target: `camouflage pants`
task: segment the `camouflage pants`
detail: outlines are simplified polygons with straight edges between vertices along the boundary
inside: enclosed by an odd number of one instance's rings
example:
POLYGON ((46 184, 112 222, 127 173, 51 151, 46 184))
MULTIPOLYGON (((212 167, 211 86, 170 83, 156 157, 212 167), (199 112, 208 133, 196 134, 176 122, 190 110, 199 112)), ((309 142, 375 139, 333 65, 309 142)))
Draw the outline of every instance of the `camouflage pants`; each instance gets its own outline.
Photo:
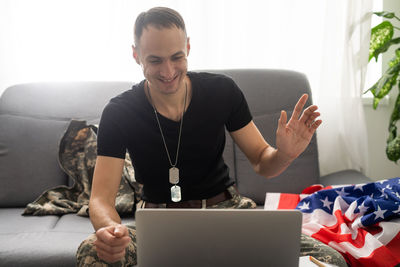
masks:
MULTIPOLYGON (((114 267, 129 266, 133 266, 137 264, 136 249, 136 240, 135 227, 131 225, 125 225, 128 227, 130 238, 131 236, 132 241, 127 248, 125 257, 119 262, 111 264, 104 262, 98 258, 93 243, 96 239, 96 235, 94 234, 90 235, 87 239, 82 242, 78 249, 76 257, 77 257, 77 266, 83 266, 104 267, 109 266, 114 267)), ((346 262, 339 252, 317 240, 303 234, 301 236, 301 247, 300 256, 310 255, 321 261, 339 266, 347 266, 346 262)), ((237 193, 236 189, 233 186, 227 189, 231 193, 232 198, 212 206, 206 207, 209 209, 228 208, 247 209, 256 208, 255 202, 248 198, 242 196, 237 193)), ((139 208, 143 206, 143 203, 138 203, 139 208)), ((163 204, 160 204, 160 208, 162 208, 163 204)))

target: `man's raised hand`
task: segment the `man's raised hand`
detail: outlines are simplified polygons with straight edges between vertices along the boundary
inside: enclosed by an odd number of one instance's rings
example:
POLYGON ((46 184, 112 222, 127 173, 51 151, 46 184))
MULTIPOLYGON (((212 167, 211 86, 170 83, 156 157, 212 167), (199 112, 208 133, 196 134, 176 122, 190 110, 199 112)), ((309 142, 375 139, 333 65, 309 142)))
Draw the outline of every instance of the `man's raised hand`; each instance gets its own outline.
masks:
POLYGON ((298 157, 306 148, 310 142, 312 137, 316 130, 321 124, 323 120, 317 120, 320 114, 317 110, 318 108, 315 104, 308 107, 302 112, 304 106, 308 98, 308 94, 303 94, 300 98, 295 106, 290 120, 287 122, 287 112, 282 109, 278 124, 276 136, 276 144, 278 151, 290 161, 291 161, 298 157))

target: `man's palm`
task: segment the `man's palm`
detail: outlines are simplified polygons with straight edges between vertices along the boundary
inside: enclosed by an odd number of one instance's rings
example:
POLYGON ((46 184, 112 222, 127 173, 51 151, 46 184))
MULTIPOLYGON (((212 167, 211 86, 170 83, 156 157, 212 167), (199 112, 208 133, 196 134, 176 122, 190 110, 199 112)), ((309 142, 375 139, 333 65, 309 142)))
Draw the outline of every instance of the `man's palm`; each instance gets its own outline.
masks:
POLYGON ((296 104, 289 122, 287 122, 287 114, 285 111, 281 111, 281 115, 278 124, 276 139, 277 149, 289 158, 294 159, 300 155, 306 148, 310 142, 311 139, 316 130, 322 122, 321 120, 316 120, 316 118, 320 116, 320 113, 315 111, 319 108, 314 105, 308 107, 302 112, 304 106, 308 98, 308 94, 304 94, 296 104))

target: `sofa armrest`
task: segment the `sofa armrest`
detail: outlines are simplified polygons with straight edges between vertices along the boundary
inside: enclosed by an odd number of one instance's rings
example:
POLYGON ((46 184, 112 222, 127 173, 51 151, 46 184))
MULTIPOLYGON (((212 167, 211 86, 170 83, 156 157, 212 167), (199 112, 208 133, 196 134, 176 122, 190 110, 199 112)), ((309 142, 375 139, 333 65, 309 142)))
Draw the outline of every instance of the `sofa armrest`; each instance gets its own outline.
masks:
POLYGON ((341 171, 326 175, 319 178, 319 183, 325 186, 332 185, 338 185, 355 184, 368 183, 373 182, 375 181, 360 172, 355 170, 343 170, 345 171, 341 171))

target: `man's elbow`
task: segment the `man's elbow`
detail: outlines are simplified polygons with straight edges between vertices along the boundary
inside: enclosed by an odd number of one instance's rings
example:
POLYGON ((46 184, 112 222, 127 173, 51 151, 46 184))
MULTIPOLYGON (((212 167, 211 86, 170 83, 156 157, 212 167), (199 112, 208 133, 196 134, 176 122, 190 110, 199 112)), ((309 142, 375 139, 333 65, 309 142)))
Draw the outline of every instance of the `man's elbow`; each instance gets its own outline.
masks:
POLYGON ((260 166, 261 165, 253 165, 253 168, 255 172, 259 175, 264 177, 268 179, 273 178, 279 175, 281 173, 273 173, 269 172, 266 170, 262 170, 260 166))

